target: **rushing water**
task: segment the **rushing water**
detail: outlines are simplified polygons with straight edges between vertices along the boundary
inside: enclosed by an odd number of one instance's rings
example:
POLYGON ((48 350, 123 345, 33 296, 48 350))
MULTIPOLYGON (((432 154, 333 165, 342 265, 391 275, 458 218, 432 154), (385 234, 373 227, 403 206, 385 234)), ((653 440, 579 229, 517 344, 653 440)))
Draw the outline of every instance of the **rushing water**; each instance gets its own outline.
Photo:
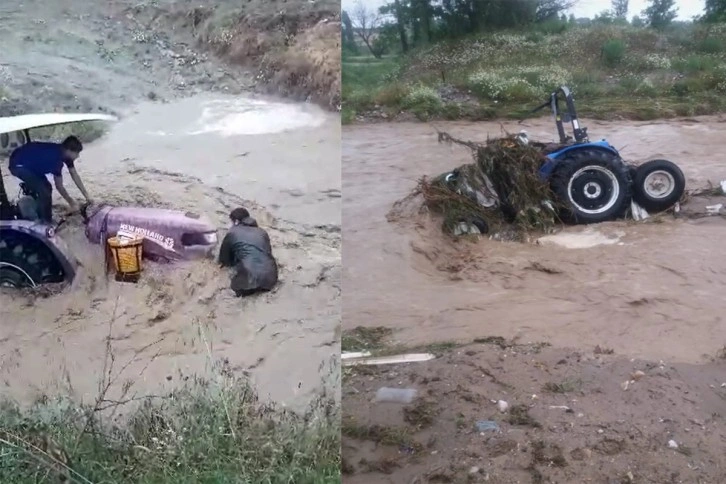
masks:
MULTIPOLYGON (((308 105, 284 103, 262 98, 216 97, 204 96, 171 103, 142 105, 125 114, 104 139, 87 146, 77 167, 94 199, 124 205, 163 206, 206 214, 224 230, 230 209, 244 204, 270 234, 281 269, 279 287, 269 294, 239 300, 228 291, 228 275, 208 261, 162 266, 148 263, 140 284, 120 284, 106 280, 100 250, 86 242, 80 224, 71 224, 61 231, 83 266, 72 287, 59 295, 44 299, 1 294, 0 379, 9 393, 25 401, 45 392, 70 391, 87 399, 94 398, 106 354, 106 337, 110 336, 118 371, 131 361, 116 383, 133 380, 132 392, 154 392, 160 387, 175 385, 188 376, 205 372, 212 363, 223 359, 236 374, 250 374, 263 396, 300 409, 325 388, 329 391, 338 387, 336 333, 340 318, 340 117, 308 105)), ((13 194, 15 180, 6 179, 13 194)))
MULTIPOLYGON (((713 355, 726 341, 726 314, 723 296, 726 286, 726 221, 720 217, 646 224, 619 222, 603 224, 596 228, 573 227, 536 245, 488 241, 453 243, 442 235, 439 224, 414 210, 392 222, 386 219, 393 203, 408 195, 422 175, 435 175, 472 160, 466 149, 438 144, 436 131, 427 124, 400 123, 347 127, 343 133, 343 212, 345 249, 343 311, 344 328, 363 326, 387 326, 396 329, 396 339, 408 345, 491 336, 518 337, 525 341, 544 341, 575 347, 609 346, 619 352, 647 357, 699 361, 703 355, 713 355)), ((627 160, 639 161, 656 156, 671 159, 683 167, 690 189, 726 179, 723 118, 710 117, 649 123, 640 122, 589 123, 592 140, 605 135, 627 160)), ((460 138, 483 141, 502 132, 500 123, 457 123, 440 123, 437 127, 460 138)), ((550 140, 557 134, 550 119, 540 119, 522 125, 504 123, 510 133, 526 128, 531 139, 550 140)))

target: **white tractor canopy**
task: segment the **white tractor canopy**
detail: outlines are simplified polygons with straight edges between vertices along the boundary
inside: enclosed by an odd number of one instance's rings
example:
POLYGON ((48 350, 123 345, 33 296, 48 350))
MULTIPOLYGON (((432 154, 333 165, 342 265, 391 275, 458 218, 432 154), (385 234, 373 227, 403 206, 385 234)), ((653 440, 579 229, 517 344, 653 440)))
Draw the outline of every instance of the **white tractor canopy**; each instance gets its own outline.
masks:
POLYGON ((96 113, 41 113, 37 114, 30 114, 5 117, 0 117, 0 154, 6 153, 24 144, 28 141, 27 131, 36 128, 72 123, 92 121, 116 121, 119 119, 112 115, 96 113))

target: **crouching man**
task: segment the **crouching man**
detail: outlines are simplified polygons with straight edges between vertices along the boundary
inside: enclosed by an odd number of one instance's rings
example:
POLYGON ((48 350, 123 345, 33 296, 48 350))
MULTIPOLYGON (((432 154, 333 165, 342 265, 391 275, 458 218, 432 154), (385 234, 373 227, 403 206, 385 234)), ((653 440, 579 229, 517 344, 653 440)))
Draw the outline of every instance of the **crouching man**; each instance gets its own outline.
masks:
POLYGON ((240 207, 233 210, 230 214, 232 225, 222 242, 219 255, 219 262, 222 267, 233 267, 234 271, 231 281, 231 288, 238 297, 271 290, 276 284, 278 280, 278 269, 276 261, 273 256, 269 237, 266 231, 259 227, 256 221, 245 208, 240 207))

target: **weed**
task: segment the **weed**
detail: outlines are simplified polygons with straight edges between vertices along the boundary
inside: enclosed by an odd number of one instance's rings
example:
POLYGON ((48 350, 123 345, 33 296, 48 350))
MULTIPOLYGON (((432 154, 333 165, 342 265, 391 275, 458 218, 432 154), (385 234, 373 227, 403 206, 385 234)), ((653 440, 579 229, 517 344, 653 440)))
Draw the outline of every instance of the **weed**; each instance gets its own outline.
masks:
POLYGON ((577 391, 581 389, 583 385, 583 381, 579 379, 568 379, 558 383, 552 382, 548 382, 543 386, 543 390, 550 393, 557 393, 564 394, 573 392, 577 391))
POLYGON ((384 346, 385 339, 392 334, 393 330, 385 327, 371 327, 371 328, 359 326, 351 330, 344 331, 342 337, 342 344, 341 342, 342 351, 357 351, 375 349, 384 346))

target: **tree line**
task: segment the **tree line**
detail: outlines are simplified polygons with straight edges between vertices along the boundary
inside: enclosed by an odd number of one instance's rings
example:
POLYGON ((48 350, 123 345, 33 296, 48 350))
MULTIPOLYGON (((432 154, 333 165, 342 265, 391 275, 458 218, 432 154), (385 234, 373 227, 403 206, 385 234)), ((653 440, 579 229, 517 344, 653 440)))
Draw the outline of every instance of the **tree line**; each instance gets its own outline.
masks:
MULTIPOLYGON (((538 26, 549 31, 563 30, 569 25, 581 21, 565 14, 577 3, 577 0, 393 0, 377 10, 367 7, 363 1, 359 0, 350 11, 342 11, 342 42, 344 51, 357 53, 361 44, 375 57, 379 57, 392 47, 404 53, 415 47, 444 40, 460 38, 475 33, 538 26)), ((590 21, 598 23, 625 23, 657 29, 665 29, 673 23, 679 13, 674 0, 650 0, 646 9, 627 20, 629 13, 629 0, 611 0, 611 8, 597 15, 590 21)), ((696 20, 704 22, 726 22, 726 0, 706 0, 704 14, 696 20)))

